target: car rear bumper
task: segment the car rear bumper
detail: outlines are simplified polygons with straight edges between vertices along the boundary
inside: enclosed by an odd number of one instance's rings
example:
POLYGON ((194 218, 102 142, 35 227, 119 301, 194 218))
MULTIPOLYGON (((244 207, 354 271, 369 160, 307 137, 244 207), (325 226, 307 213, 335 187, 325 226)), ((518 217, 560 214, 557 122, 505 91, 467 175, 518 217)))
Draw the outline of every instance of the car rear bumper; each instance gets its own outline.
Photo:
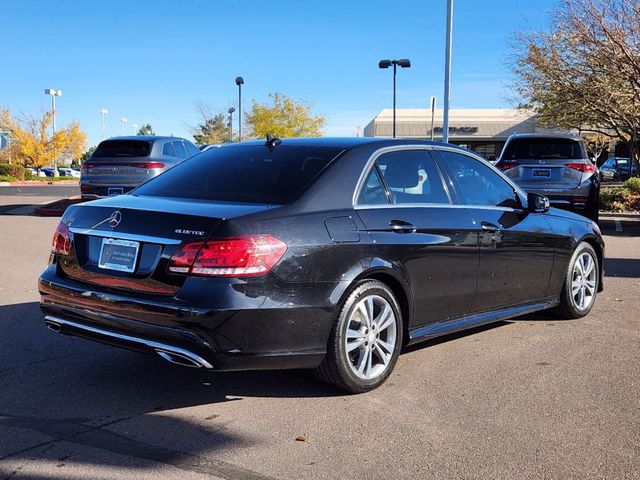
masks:
MULTIPOLYGON (((225 298, 225 309, 212 309, 210 305, 197 306, 174 297, 142 296, 97 288, 58 275, 54 263, 42 273, 39 282, 41 305, 47 327, 54 331, 156 356, 177 364, 213 370, 249 370, 295 368, 313 368, 319 365, 324 357, 328 338, 333 322, 333 310, 326 305, 321 307, 305 306, 293 308, 289 305, 272 303, 260 308, 247 308, 247 302, 238 297, 236 309, 230 308, 225 298)), ((319 296, 327 295, 323 290, 319 296)))
POLYGON ((552 206, 560 208, 573 210, 577 211, 590 209, 598 205, 598 199, 600 182, 596 174, 575 188, 545 188, 541 185, 519 184, 527 193, 534 193, 548 197, 552 206))

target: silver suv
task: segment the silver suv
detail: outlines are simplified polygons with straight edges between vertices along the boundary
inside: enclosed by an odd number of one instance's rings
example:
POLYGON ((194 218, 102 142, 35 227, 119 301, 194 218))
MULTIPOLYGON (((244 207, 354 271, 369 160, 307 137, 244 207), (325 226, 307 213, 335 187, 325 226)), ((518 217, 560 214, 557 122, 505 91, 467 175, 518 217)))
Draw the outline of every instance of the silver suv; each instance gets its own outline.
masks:
POLYGON ((102 197, 126 193, 140 184, 191 157, 199 153, 198 149, 189 141, 178 137, 144 136, 133 136, 129 137, 114 137, 100 143, 89 159, 82 165, 80 183, 82 199, 94 199, 102 197))
POLYGON ((509 137, 497 162, 496 166, 526 191, 536 193, 548 197, 552 205, 561 208, 572 210, 593 220, 598 221, 600 181, 597 168, 588 158, 583 140, 575 136, 550 134, 517 134, 509 137))

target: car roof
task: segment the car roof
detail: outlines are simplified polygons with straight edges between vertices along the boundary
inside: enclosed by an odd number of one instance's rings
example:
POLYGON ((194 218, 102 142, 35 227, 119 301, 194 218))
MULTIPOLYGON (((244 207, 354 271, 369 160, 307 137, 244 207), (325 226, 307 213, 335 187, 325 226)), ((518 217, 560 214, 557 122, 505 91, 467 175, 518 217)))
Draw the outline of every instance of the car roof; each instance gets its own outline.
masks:
POLYGON ((178 140, 186 140, 182 137, 168 136, 146 135, 136 135, 132 136, 121 136, 111 137, 103 141, 118 140, 133 140, 148 141, 152 142, 155 141, 178 140))
POLYGON ((524 133, 512 134, 509 138, 509 140, 513 139, 526 138, 530 138, 534 139, 538 138, 543 139, 547 138, 552 139, 565 139, 569 140, 582 141, 581 137, 572 134, 566 133, 558 133, 550 132, 546 133, 540 132, 542 133, 524 133))
MULTIPOLYGON (((330 148, 348 149, 359 146, 364 145, 380 144, 381 146, 390 145, 405 145, 407 144, 443 146, 456 147, 456 146, 428 140, 381 137, 308 137, 304 138, 283 138, 280 145, 305 147, 330 148)), ((224 148, 252 145, 265 145, 265 140, 254 140, 237 143, 227 143, 223 144, 224 148)))

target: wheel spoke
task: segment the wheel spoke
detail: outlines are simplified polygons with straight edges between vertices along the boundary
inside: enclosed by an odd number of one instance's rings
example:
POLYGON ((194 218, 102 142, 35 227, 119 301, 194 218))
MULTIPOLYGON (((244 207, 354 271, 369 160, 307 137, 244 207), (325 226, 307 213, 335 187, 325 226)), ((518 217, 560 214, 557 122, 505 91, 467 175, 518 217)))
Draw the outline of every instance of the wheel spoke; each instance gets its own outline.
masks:
POLYGON ((357 369, 358 372, 362 375, 366 375, 368 374, 364 372, 367 368, 367 364, 369 361, 369 370, 370 368, 370 358, 371 354, 370 349, 366 348, 362 350, 358 360, 357 369))
POLYGON ((385 306, 382 312, 378 317, 377 327, 379 332, 381 332, 385 330, 394 322, 395 318, 393 314, 393 311, 389 305, 385 305, 385 306))
POLYGON ((595 280, 587 280, 586 283, 586 285, 591 292, 592 295, 595 292, 596 284, 595 280))
POLYGON ((378 343, 374 344, 374 348, 378 357, 379 357, 382 362, 384 366, 387 366, 391 358, 391 354, 386 352, 382 349, 378 343))
POLYGON ((592 258, 589 254, 585 256, 584 275, 585 277, 589 277, 594 268, 594 263, 592 258))
POLYGON ((381 347, 385 350, 390 354, 392 354, 394 350, 394 346, 380 339, 379 339, 376 344, 377 346, 381 347))
POLYGON ((370 296, 365 299, 366 310, 367 316, 367 326, 371 328, 374 317, 374 302, 373 297, 370 296))
POLYGON ((362 338, 358 338, 351 342, 348 342, 347 345, 346 349, 347 353, 349 353, 357 348, 359 348, 363 345, 365 341, 364 337, 360 337, 362 338))
POLYGON ((583 287, 581 287, 579 292, 578 305, 580 308, 584 308, 585 298, 585 288, 583 287))
POLYGON ((576 280, 575 279, 572 283, 572 294, 575 296, 578 292, 581 287, 581 282, 576 280))

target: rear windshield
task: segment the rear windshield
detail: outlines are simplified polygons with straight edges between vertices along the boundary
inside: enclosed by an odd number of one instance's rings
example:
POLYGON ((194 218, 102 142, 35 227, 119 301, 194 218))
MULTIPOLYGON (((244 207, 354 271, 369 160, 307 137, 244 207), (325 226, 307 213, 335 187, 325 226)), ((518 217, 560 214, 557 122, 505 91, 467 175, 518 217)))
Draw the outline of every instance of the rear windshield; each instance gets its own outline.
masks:
POLYGON ((139 140, 108 140, 100 143, 92 155, 92 158, 117 157, 144 157, 149 156, 151 148, 151 142, 139 140))
POLYGON ((579 159, 584 158, 581 146, 579 142, 571 139, 555 138, 516 138, 509 142, 506 147, 502 158, 509 159, 579 159))
POLYGON ((144 184, 131 193, 136 195, 183 198, 250 203, 286 204, 296 199, 321 171, 340 153, 341 149, 329 148, 305 147, 280 145, 271 151, 264 145, 248 145, 213 148, 186 161, 144 184))

